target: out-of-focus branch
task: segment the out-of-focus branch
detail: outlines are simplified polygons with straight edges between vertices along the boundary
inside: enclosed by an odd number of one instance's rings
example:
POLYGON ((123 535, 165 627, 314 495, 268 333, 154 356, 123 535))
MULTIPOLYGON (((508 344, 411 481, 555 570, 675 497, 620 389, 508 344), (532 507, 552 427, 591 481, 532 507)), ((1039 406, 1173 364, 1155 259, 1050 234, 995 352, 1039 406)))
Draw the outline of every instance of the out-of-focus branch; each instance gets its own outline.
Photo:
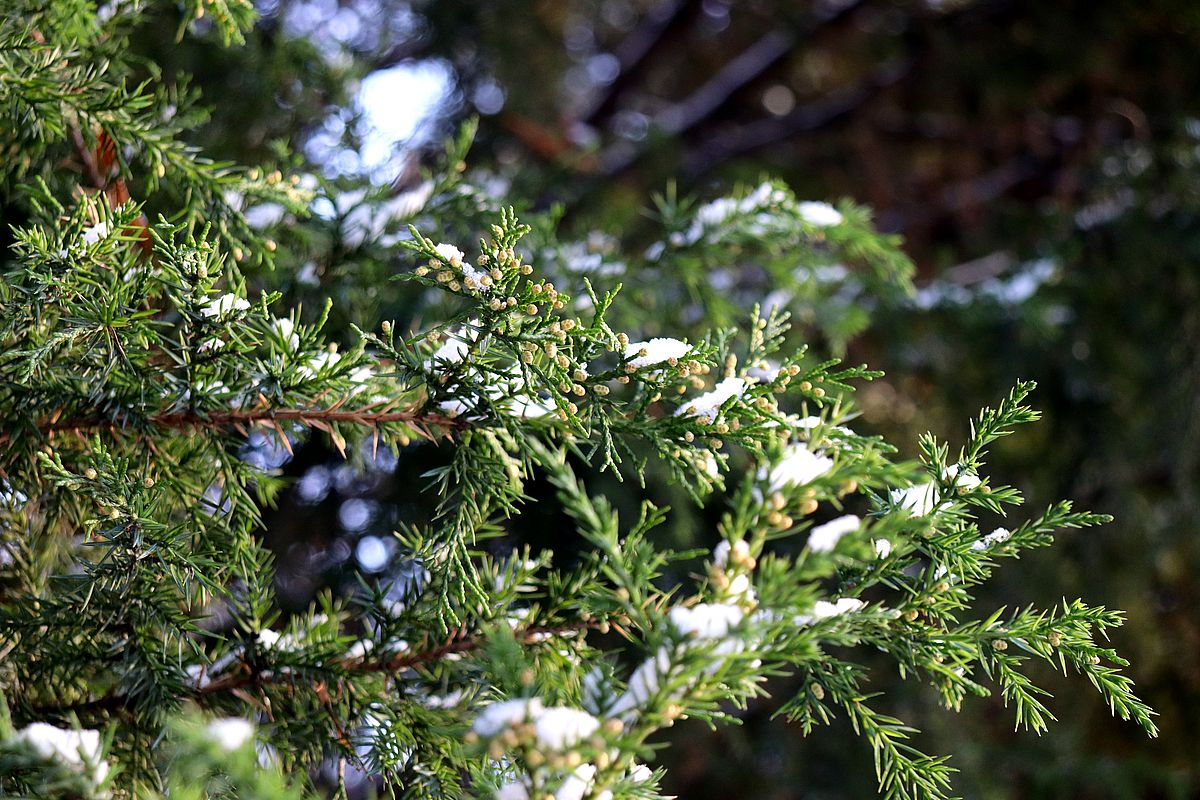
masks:
POLYGON ((580 115, 580 121, 591 126, 614 112, 621 93, 637 79, 653 54, 670 35, 689 21, 700 4, 697 0, 667 0, 654 7, 650 11, 616 49, 615 53, 620 65, 618 75, 594 101, 590 109, 580 115))
MULTIPOLYGON (((716 116, 718 112, 740 92, 786 60, 798 45, 845 20, 865 4, 865 0, 849 0, 831 12, 815 18, 798 30, 774 30, 765 34, 721 69, 709 80, 681 101, 674 104, 656 116, 652 126, 663 134, 676 137, 688 135, 716 116)), ((602 173, 607 177, 614 177, 633 167, 646 153, 645 149, 618 144, 611 148, 602 158, 603 164, 602 173)))
POLYGON ((790 53, 796 42, 796 37, 791 31, 775 30, 767 33, 729 62, 714 76, 681 102, 670 107, 658 115, 655 124, 664 133, 675 135, 691 130, 709 118, 737 93, 781 61, 790 53))
POLYGON ((965 181, 953 184, 942 189, 933 201, 918 208, 884 210, 876 215, 879 228, 886 231, 901 231, 911 227, 928 224, 941 217, 961 212, 994 201, 1022 183, 1037 178, 1054 180, 1059 173, 1058 169, 1028 155, 1019 155, 992 170, 965 181))
POLYGON ((883 90, 894 85, 910 74, 915 63, 911 58, 900 62, 889 62, 880 67, 871 75, 853 86, 834 91, 814 102, 804 105, 781 117, 756 121, 716 135, 695 151, 684 161, 683 173, 689 177, 695 177, 730 159, 796 136, 828 127, 863 107, 883 90))

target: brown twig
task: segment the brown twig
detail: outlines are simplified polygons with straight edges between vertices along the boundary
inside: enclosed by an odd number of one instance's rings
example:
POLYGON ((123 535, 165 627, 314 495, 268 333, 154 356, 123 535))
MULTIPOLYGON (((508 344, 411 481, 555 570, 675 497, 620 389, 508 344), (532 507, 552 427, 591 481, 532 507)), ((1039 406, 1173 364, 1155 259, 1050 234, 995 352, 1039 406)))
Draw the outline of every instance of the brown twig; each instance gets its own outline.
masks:
MULTIPOLYGON (((481 634, 464 635, 456 634, 439 646, 418 652, 396 655, 389 659, 373 661, 368 657, 336 660, 332 665, 348 672, 364 674, 396 671, 438 661, 450 655, 468 652, 481 646, 485 640, 481 634)), ((196 695, 202 697, 229 692, 237 695, 247 702, 253 702, 254 698, 245 689, 270 685, 296 685, 298 676, 285 671, 250 671, 248 667, 242 671, 194 688, 196 695)), ((34 707, 37 714, 96 713, 129 713, 128 697, 120 693, 111 693, 79 702, 34 707)), ((554 626, 531 626, 522 631, 519 637, 524 644, 531 644, 541 637, 604 629, 603 622, 595 619, 554 626)), ((328 698, 328 684, 319 678, 311 686, 319 699, 324 705, 328 698)))
POLYGON ((88 146, 79 127, 71 126, 69 132, 73 147, 80 162, 85 177, 93 189, 103 192, 107 189, 108 182, 107 177, 102 174, 92 149, 88 146))
MULTIPOLYGON (((274 427, 280 422, 295 422, 322 430, 333 424, 345 423, 371 427, 391 423, 408 423, 428 436, 428 429, 461 430, 466 426, 463 419, 411 408, 399 410, 346 409, 336 408, 268 408, 252 410, 183 411, 149 415, 138 420, 143 426, 176 429, 203 428, 236 428, 243 429, 259 425, 274 427)), ((107 429, 118 433, 128 427, 119 420, 101 417, 59 419, 55 417, 38 423, 35 427, 44 434, 48 435, 58 432, 82 432, 107 429)), ((7 441, 11 435, 1 434, 0 442, 7 441)))
MULTIPOLYGON (((355 659, 344 659, 334 662, 334 666, 353 673, 366 674, 382 672, 390 673, 409 668, 437 662, 451 655, 469 652, 481 646, 485 640, 481 634, 464 635, 460 633, 452 636, 439 646, 418 652, 398 654, 385 660, 371 660, 369 656, 355 659)), ((232 691, 248 687, 294 682, 296 676, 286 672, 242 671, 197 687, 196 691, 200 696, 232 691)), ((602 628, 602 623, 596 619, 555 626, 532 626, 524 629, 519 638, 525 644, 531 644, 546 636, 557 636, 602 628)))

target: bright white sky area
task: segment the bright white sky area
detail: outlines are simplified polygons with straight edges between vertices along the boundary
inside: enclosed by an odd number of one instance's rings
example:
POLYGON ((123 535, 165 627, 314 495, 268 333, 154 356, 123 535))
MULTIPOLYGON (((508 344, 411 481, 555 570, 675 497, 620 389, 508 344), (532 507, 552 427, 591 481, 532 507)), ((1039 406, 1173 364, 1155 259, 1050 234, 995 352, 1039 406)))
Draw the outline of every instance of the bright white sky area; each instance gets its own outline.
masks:
POLYGON ((357 103, 363 114, 361 165, 363 171, 387 180, 386 168, 392 161, 397 146, 402 146, 417 134, 423 122, 434 114, 451 89, 453 77, 447 65, 432 60, 407 63, 372 73, 363 80, 357 96, 357 103))
MULTIPOLYGON (((396 179, 402 164, 396 153, 424 144, 431 128, 426 125, 450 99, 455 86, 453 70, 447 62, 434 59, 410 60, 369 74, 362 81, 351 109, 336 109, 315 131, 307 146, 309 156, 324 165, 328 175, 367 175, 378 183, 388 183, 396 179), (355 112, 361 114, 354 131, 363 146, 360 152, 349 151, 340 146, 355 112)), ((408 4, 365 0, 253 0, 264 17, 282 13, 282 23, 287 35, 308 40, 332 62, 339 63, 357 53, 385 53, 392 47, 420 34, 422 19, 408 4)))

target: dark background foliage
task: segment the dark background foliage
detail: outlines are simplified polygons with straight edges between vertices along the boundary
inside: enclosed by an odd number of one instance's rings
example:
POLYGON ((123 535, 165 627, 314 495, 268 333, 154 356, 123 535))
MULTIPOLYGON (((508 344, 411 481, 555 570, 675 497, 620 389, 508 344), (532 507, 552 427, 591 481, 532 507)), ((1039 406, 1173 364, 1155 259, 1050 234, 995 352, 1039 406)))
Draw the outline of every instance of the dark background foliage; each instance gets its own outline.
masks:
MULTIPOLYGON (((866 427, 910 443, 926 428, 960 441, 973 410, 1000 397, 1017 377, 1037 379, 1045 421, 1003 444, 994 457, 995 476, 1022 488, 1034 508, 1062 495, 1117 518, 1108 528, 1066 535, 1060 545, 1000 572, 981 606, 1076 596, 1130 611, 1117 640, 1145 697, 1161 714, 1162 738, 1147 741, 1134 726, 1112 721, 1098 697, 1050 676, 1060 723, 1041 739, 1016 731, 998 698, 971 702, 960 716, 941 713, 928 692, 904 690, 884 671, 877 678, 901 716, 921 724, 926 749, 954 754, 959 788, 968 797, 1187 797, 1199 792, 1200 616, 1196 610, 1200 284, 1200 170, 1200 6, 1186 0, 1073 2, 866 0, 799 2, 704 0, 421 2, 386 0, 263 0, 260 21, 246 47, 225 51, 191 39, 175 42, 178 19, 154 18, 137 41, 168 73, 191 73, 211 114, 193 138, 216 156, 257 164, 291 148, 346 190, 371 182, 395 194, 412 187, 461 119, 482 117, 469 165, 540 210, 560 203, 566 232, 615 232, 629 248, 646 244, 649 197, 673 184, 680 194, 708 197, 773 174, 812 199, 847 196, 874 207, 881 228, 901 233, 918 268, 916 299, 877 304, 872 331, 850 343, 850 355, 888 373, 859 393, 866 427), (411 136, 370 129, 381 103, 409 124, 411 136)), ((324 586, 338 587, 374 563, 388 531, 418 514, 419 474, 445 454, 415 447, 363 478, 311 443, 282 467, 296 482, 269 516, 267 537, 279 554, 282 595, 300 609, 324 586)), ((709 732, 697 724, 681 725, 664 759, 673 768, 667 788, 684 797, 865 797, 874 789, 870 755, 835 728, 804 741, 762 702, 745 713, 745 726, 709 732)), ((351 241, 335 221, 278 237, 289 255, 275 274, 254 276, 319 310, 328 294, 365 329, 385 318, 411 325, 409 289, 381 281, 400 266, 351 241)), ((702 525, 673 527, 676 544, 710 544, 702 525)), ((563 549, 550 518, 530 540, 563 549)))

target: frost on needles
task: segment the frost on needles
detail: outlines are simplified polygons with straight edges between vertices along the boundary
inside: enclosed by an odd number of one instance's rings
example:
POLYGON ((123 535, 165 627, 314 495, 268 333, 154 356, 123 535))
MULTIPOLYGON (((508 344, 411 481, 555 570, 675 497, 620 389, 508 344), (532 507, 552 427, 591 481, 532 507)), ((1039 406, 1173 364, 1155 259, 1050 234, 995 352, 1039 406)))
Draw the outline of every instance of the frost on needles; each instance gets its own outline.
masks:
MULTIPOLYGON (((978 418, 959 450, 925 436, 918 464, 897 461, 891 444, 856 430, 852 387, 877 373, 809 352, 805 340, 836 352, 864 321, 846 299, 905 290, 911 269, 894 239, 875 233, 864 208, 802 200, 770 180, 700 205, 659 197, 656 241, 634 251, 606 232, 560 242, 549 217, 516 214, 456 168, 466 157, 472 126, 448 144, 445 162, 410 195, 341 191, 294 159, 249 169, 214 163, 189 144, 168 105, 185 100, 141 76, 126 40, 144 5, 116 3, 102 19, 82 3, 18 4, 20 13, 0 14, 0 110, 28 122, 2 161, 4 204, 22 212, 3 260, 0 380, 0 793, 44 797, 296 797, 368 780, 411 797, 658 798, 663 774, 654 764, 656 732, 689 719, 721 724, 745 704, 764 702, 766 675, 793 673, 802 686, 779 710, 807 733, 841 714, 873 753, 882 795, 936 799, 950 792, 950 764, 913 747, 911 726, 880 711, 858 653, 881 649, 955 711, 968 696, 1000 692, 1019 726, 1041 732, 1053 718, 1048 698, 1025 671, 1033 660, 1085 675, 1118 714, 1154 734, 1153 712, 1138 700, 1104 634, 1122 615, 1075 600, 1050 609, 977 609, 972 592, 1009 558, 1052 543, 1055 532, 1105 521, 1062 502, 1028 515, 1016 490, 992 482, 985 463, 990 443, 1034 419, 1025 383, 978 418), (286 485, 250 443, 271 447, 280 460, 311 436, 325 439, 357 469, 369 470, 381 453, 436 452, 442 459, 425 480, 423 519, 394 532, 387 582, 369 580, 285 619, 276 598, 272 556, 261 541, 263 511, 286 485), (415 310, 404 320, 334 324, 357 308, 294 306, 278 289, 310 267, 281 238, 308 225, 331 227, 344 252, 390 266, 397 279, 368 288, 405 297, 415 310), (645 499, 647 476, 725 510, 702 555, 664 549, 656 530, 674 513, 645 499), (548 479, 573 526, 570 563, 522 543, 530 480, 548 479), (606 470, 642 499, 640 514, 624 517, 586 482, 606 470), (764 285, 731 282, 738 260, 754 258, 764 285), (333 223, 310 216, 320 200, 341 211, 333 223), (502 552, 482 544, 501 533, 515 545, 502 552), (791 310, 813 323, 791 326, 791 310)), ((189 19, 208 16, 226 44, 237 43, 254 16, 250 3, 188 0, 189 19)))

